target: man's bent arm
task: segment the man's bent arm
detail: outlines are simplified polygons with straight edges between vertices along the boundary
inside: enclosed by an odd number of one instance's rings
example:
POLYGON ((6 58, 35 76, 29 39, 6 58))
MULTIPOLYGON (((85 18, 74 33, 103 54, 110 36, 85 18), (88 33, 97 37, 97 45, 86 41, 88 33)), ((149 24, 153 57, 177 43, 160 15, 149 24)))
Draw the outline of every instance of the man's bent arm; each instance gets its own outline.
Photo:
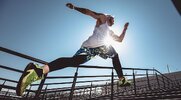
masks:
POLYGON ((124 28, 121 35, 119 36, 115 35, 113 31, 110 32, 110 34, 113 38, 115 41, 122 42, 125 36, 126 31, 129 24, 130 23, 126 23, 124 26, 124 28))

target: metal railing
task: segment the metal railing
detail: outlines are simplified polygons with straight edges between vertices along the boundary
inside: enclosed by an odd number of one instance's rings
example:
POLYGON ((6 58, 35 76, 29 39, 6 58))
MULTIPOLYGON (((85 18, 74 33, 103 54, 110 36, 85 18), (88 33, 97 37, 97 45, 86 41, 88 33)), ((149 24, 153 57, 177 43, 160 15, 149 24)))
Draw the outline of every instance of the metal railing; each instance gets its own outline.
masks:
MULTIPOLYGON (((132 85, 128 87, 119 87, 117 83, 117 75, 114 75, 113 67, 95 66, 91 66, 82 65, 78 66, 70 66, 77 69, 76 70, 74 76, 47 76, 47 74, 43 80, 41 80, 40 84, 34 84, 30 85, 30 88, 26 90, 27 93, 22 97, 15 96, 18 98, 40 99, 44 100, 51 99, 67 99, 72 100, 77 98, 82 99, 91 99, 108 98, 112 100, 116 98, 123 97, 127 98, 126 94, 132 95, 132 96, 135 100, 135 97, 143 96, 147 98, 147 95, 142 93, 147 93, 147 94, 155 92, 157 93, 161 91, 166 91, 177 86, 175 82, 167 77, 163 74, 158 71, 159 70, 153 69, 131 68, 122 68, 123 70, 127 70, 133 72, 126 75, 124 76, 131 77, 129 80, 132 82, 132 85), (80 76, 79 77, 78 72, 80 68, 86 68, 105 69, 111 70, 111 71, 110 75, 104 75, 84 76, 80 76), (69 78, 74 80, 70 82, 50 83, 45 83, 46 78, 47 79, 66 79, 69 78), (62 84, 72 84, 71 87, 53 88, 49 88, 51 89, 47 88, 52 85, 59 85, 62 84), (97 78, 95 77, 99 77, 104 78, 101 80, 95 80, 77 81, 77 79, 84 78, 97 78), (79 83, 92 83, 89 85, 77 86, 75 85, 79 83), (38 90, 31 90, 33 86, 38 86, 38 90), (93 84, 97 82, 104 82, 104 84, 95 85, 93 84), (138 73, 139 70, 142 73, 138 73), (109 79, 104 79, 105 78, 111 78, 109 79), (45 86, 44 90, 43 86, 45 86)), ((1 47, 0 46, 0 51, 27 59, 38 63, 47 64, 47 62, 18 52, 1 47)), ((15 86, 4 85, 8 82, 12 82, 16 84, 17 84, 18 80, 12 80, 4 78, 0 78, 0 80, 5 81, 0 86, 0 91, 2 91, 2 88, 6 88, 8 90, 4 94, 3 98, 6 98, 8 94, 9 90, 16 90, 15 86)), ((0 65, 0 68, 15 72, 22 73, 23 73, 23 71, 13 68, 2 65, 0 65)))

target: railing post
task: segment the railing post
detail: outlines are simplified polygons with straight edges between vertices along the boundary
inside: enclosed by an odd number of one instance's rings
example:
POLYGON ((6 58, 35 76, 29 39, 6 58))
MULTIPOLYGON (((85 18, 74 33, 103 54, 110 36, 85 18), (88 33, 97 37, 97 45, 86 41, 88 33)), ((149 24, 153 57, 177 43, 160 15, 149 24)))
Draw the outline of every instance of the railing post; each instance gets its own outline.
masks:
POLYGON ((111 85, 111 100, 113 100, 113 97, 114 93, 113 95, 114 89, 114 73, 112 68, 112 72, 111 85))
POLYGON ((119 93, 119 85, 117 81, 117 93, 119 93))
POLYGON ((149 82, 148 70, 146 70, 147 82, 149 90, 151 90, 150 81, 149 82))
POLYGON ((4 85, 6 81, 7 80, 5 80, 0 88, 0 92, 4 86, 4 85))
POLYGON ((133 68, 133 76, 134 88, 135 96, 137 94, 136 87, 136 83, 134 70, 133 68))
POLYGON ((107 86, 108 83, 106 81, 105 93, 106 96, 108 93, 107 89, 108 91, 107 86))
POLYGON ((164 87, 164 90, 166 88, 165 83, 164 77, 162 76, 163 83, 164 87))
POLYGON ((8 89, 4 96, 2 100, 6 100, 5 99, 9 91, 9 89, 8 89))
POLYGON ((72 86, 69 98, 69 100, 72 100, 74 92, 76 82, 78 73, 78 68, 80 67, 77 67, 74 77, 72 86))
POLYGON ((89 95, 89 99, 91 99, 91 95, 93 94, 91 94, 92 88, 92 81, 91 83, 90 91, 89 95))
POLYGON ((43 86, 47 76, 47 75, 46 73, 43 80, 41 80, 40 86, 39 84, 38 90, 37 90, 34 98, 36 99, 40 97, 39 96, 41 92, 43 86))
POLYGON ((170 81, 167 79, 168 88, 170 89, 171 88, 170 85, 170 81))
POLYGON ((158 89, 160 89, 160 85, 157 73, 154 74, 156 74, 156 78, 158 86, 158 89))
MULTIPOLYGON (((27 99, 28 99, 29 91, 27 91, 26 98, 27 99)), ((31 87, 33 86, 30 86, 29 90, 31 90, 31 87)))
POLYGON ((45 89, 45 92, 43 93, 42 100, 44 100, 44 96, 46 99, 45 95, 47 90, 48 84, 45 89))

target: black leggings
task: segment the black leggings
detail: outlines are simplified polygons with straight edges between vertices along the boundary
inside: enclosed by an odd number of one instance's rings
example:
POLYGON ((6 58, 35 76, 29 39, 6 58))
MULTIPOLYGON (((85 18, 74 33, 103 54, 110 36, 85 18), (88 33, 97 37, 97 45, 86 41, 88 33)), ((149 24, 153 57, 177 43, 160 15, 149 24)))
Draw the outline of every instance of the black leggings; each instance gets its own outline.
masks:
MULTIPOLYGON (((53 71, 61 69, 67 67, 73 66, 77 66, 86 62, 87 60, 87 56, 85 55, 78 55, 71 57, 67 57, 59 58, 49 63, 48 64, 50 71, 50 72, 53 71)), ((119 59, 118 55, 116 55, 112 58, 112 62, 115 69, 119 78, 123 76, 122 67, 120 62, 119 59)))

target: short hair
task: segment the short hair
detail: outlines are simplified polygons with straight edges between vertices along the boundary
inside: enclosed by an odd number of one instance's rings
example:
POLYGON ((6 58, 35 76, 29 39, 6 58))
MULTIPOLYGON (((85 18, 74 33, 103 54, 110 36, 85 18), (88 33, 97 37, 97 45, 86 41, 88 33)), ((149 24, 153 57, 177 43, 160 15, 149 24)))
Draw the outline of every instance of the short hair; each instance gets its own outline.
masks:
POLYGON ((114 16, 108 14, 105 14, 107 18, 108 17, 114 18, 114 16))

